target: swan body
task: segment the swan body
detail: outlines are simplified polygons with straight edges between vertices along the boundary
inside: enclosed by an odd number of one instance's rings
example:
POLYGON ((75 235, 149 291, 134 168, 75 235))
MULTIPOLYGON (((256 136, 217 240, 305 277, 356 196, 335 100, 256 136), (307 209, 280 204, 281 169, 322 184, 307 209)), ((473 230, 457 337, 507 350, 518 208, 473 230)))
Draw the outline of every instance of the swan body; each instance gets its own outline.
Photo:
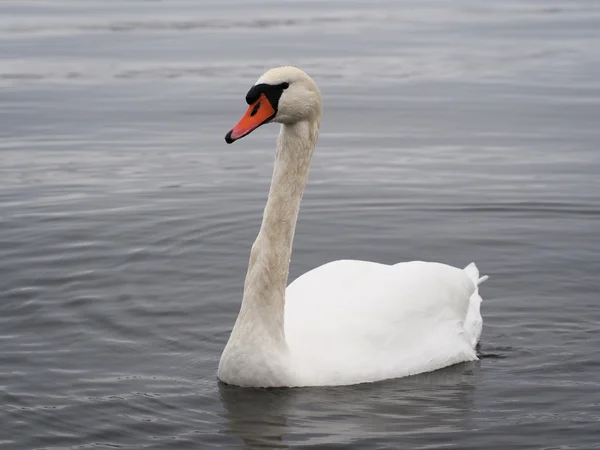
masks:
POLYGON ((365 261, 341 260, 326 264, 299 277, 286 289, 285 334, 294 367, 295 384, 328 385, 342 385, 400 377, 431 371, 461 362, 476 360, 475 346, 479 339, 482 324, 478 310, 480 299, 477 287, 478 279, 473 279, 463 270, 442 264, 417 261, 388 265, 365 261))
POLYGON ((272 183, 259 234, 252 248, 240 312, 219 363, 218 376, 222 382, 241 386, 277 387, 344 385, 395 378, 436 370, 456 363, 477 360, 476 347, 482 331, 481 302, 478 286, 488 277, 481 277, 474 262, 462 269, 439 263, 416 261, 390 265, 358 260, 338 260, 318 267, 299 277, 286 288, 295 226, 321 119, 321 104, 319 91, 313 80, 296 67, 284 67, 271 70, 261 77, 247 95, 248 112, 225 138, 229 144, 268 122, 281 122, 272 183))

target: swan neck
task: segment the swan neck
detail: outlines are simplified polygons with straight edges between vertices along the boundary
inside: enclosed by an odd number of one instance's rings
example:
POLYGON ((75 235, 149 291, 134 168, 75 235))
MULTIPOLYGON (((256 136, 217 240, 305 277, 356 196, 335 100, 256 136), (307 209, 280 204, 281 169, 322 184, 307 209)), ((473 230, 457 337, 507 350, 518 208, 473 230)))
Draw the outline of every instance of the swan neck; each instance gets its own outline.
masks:
POLYGON ((280 344, 285 345, 284 320, 285 291, 287 286, 293 241, 299 210, 309 171, 309 167, 318 136, 318 123, 302 122, 291 125, 282 125, 278 140, 272 180, 260 230, 252 248, 240 315, 246 316, 252 322, 253 326, 262 327, 261 334, 265 333, 280 344))

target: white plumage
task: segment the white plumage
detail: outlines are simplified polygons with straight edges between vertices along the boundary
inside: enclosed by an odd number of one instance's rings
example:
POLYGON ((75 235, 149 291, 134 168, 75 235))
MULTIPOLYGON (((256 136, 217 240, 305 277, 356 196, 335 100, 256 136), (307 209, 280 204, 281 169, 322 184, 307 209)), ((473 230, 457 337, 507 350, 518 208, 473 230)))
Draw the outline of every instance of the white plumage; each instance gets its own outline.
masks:
POLYGON ((478 292, 479 273, 474 263, 463 270, 443 264, 416 261, 389 265, 357 260, 343 260, 331 262, 308 272, 297 279, 287 288, 284 321, 285 335, 298 384, 323 385, 341 385, 401 377, 439 369, 460 362, 476 360, 475 346, 481 333, 482 323, 479 307, 481 301, 478 292))
POLYGON ((270 70, 261 77, 248 97, 253 100, 247 114, 225 138, 229 143, 246 135, 266 121, 282 123, 278 142, 272 183, 260 231, 252 249, 240 312, 219 364, 218 375, 223 382, 244 386, 299 386, 342 385, 396 378, 435 370, 458 363, 477 359, 475 348, 482 332, 481 301, 477 286, 488 278, 481 277, 474 262, 462 269, 439 263, 415 261, 389 265, 357 260, 339 260, 321 266, 302 275, 286 288, 294 231, 311 159, 317 140, 321 117, 321 100, 319 91, 313 80, 298 68, 285 67, 270 70), (268 95, 254 99, 265 84, 268 95), (255 118, 269 117, 262 122, 255 118))

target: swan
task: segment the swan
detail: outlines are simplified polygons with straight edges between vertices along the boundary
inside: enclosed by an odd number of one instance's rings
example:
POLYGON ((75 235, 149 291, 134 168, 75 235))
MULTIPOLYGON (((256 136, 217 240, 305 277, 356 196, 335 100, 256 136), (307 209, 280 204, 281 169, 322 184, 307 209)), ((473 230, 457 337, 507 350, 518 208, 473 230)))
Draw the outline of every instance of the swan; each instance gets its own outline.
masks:
POLYGON ((245 387, 287 387, 349 385, 419 374, 463 362, 477 360, 476 347, 482 331, 481 302, 478 287, 488 276, 481 277, 474 262, 462 269, 435 262, 412 261, 391 265, 359 260, 340 260, 327 263, 300 276, 286 288, 296 223, 313 153, 317 142, 322 114, 321 96, 317 84, 300 68, 288 66, 271 69, 263 74, 246 94, 247 112, 225 136, 228 145, 249 134, 262 125, 271 122, 280 124, 272 180, 260 230, 251 250, 240 310, 219 362, 217 376, 223 383, 245 387))

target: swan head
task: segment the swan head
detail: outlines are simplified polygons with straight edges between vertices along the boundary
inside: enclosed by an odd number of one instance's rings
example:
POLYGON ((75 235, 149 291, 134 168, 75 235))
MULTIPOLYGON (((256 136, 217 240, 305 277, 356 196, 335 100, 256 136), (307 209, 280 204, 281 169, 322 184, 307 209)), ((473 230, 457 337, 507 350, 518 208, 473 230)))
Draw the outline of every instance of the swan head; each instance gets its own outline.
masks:
POLYGON ((319 90, 316 84, 304 71, 292 66, 285 66, 272 69, 263 74, 250 89, 246 96, 246 101, 249 106, 245 114, 235 126, 225 135, 225 140, 229 144, 249 134, 262 125, 268 123, 280 123, 289 125, 304 121, 319 120, 321 115, 321 99, 319 90))

